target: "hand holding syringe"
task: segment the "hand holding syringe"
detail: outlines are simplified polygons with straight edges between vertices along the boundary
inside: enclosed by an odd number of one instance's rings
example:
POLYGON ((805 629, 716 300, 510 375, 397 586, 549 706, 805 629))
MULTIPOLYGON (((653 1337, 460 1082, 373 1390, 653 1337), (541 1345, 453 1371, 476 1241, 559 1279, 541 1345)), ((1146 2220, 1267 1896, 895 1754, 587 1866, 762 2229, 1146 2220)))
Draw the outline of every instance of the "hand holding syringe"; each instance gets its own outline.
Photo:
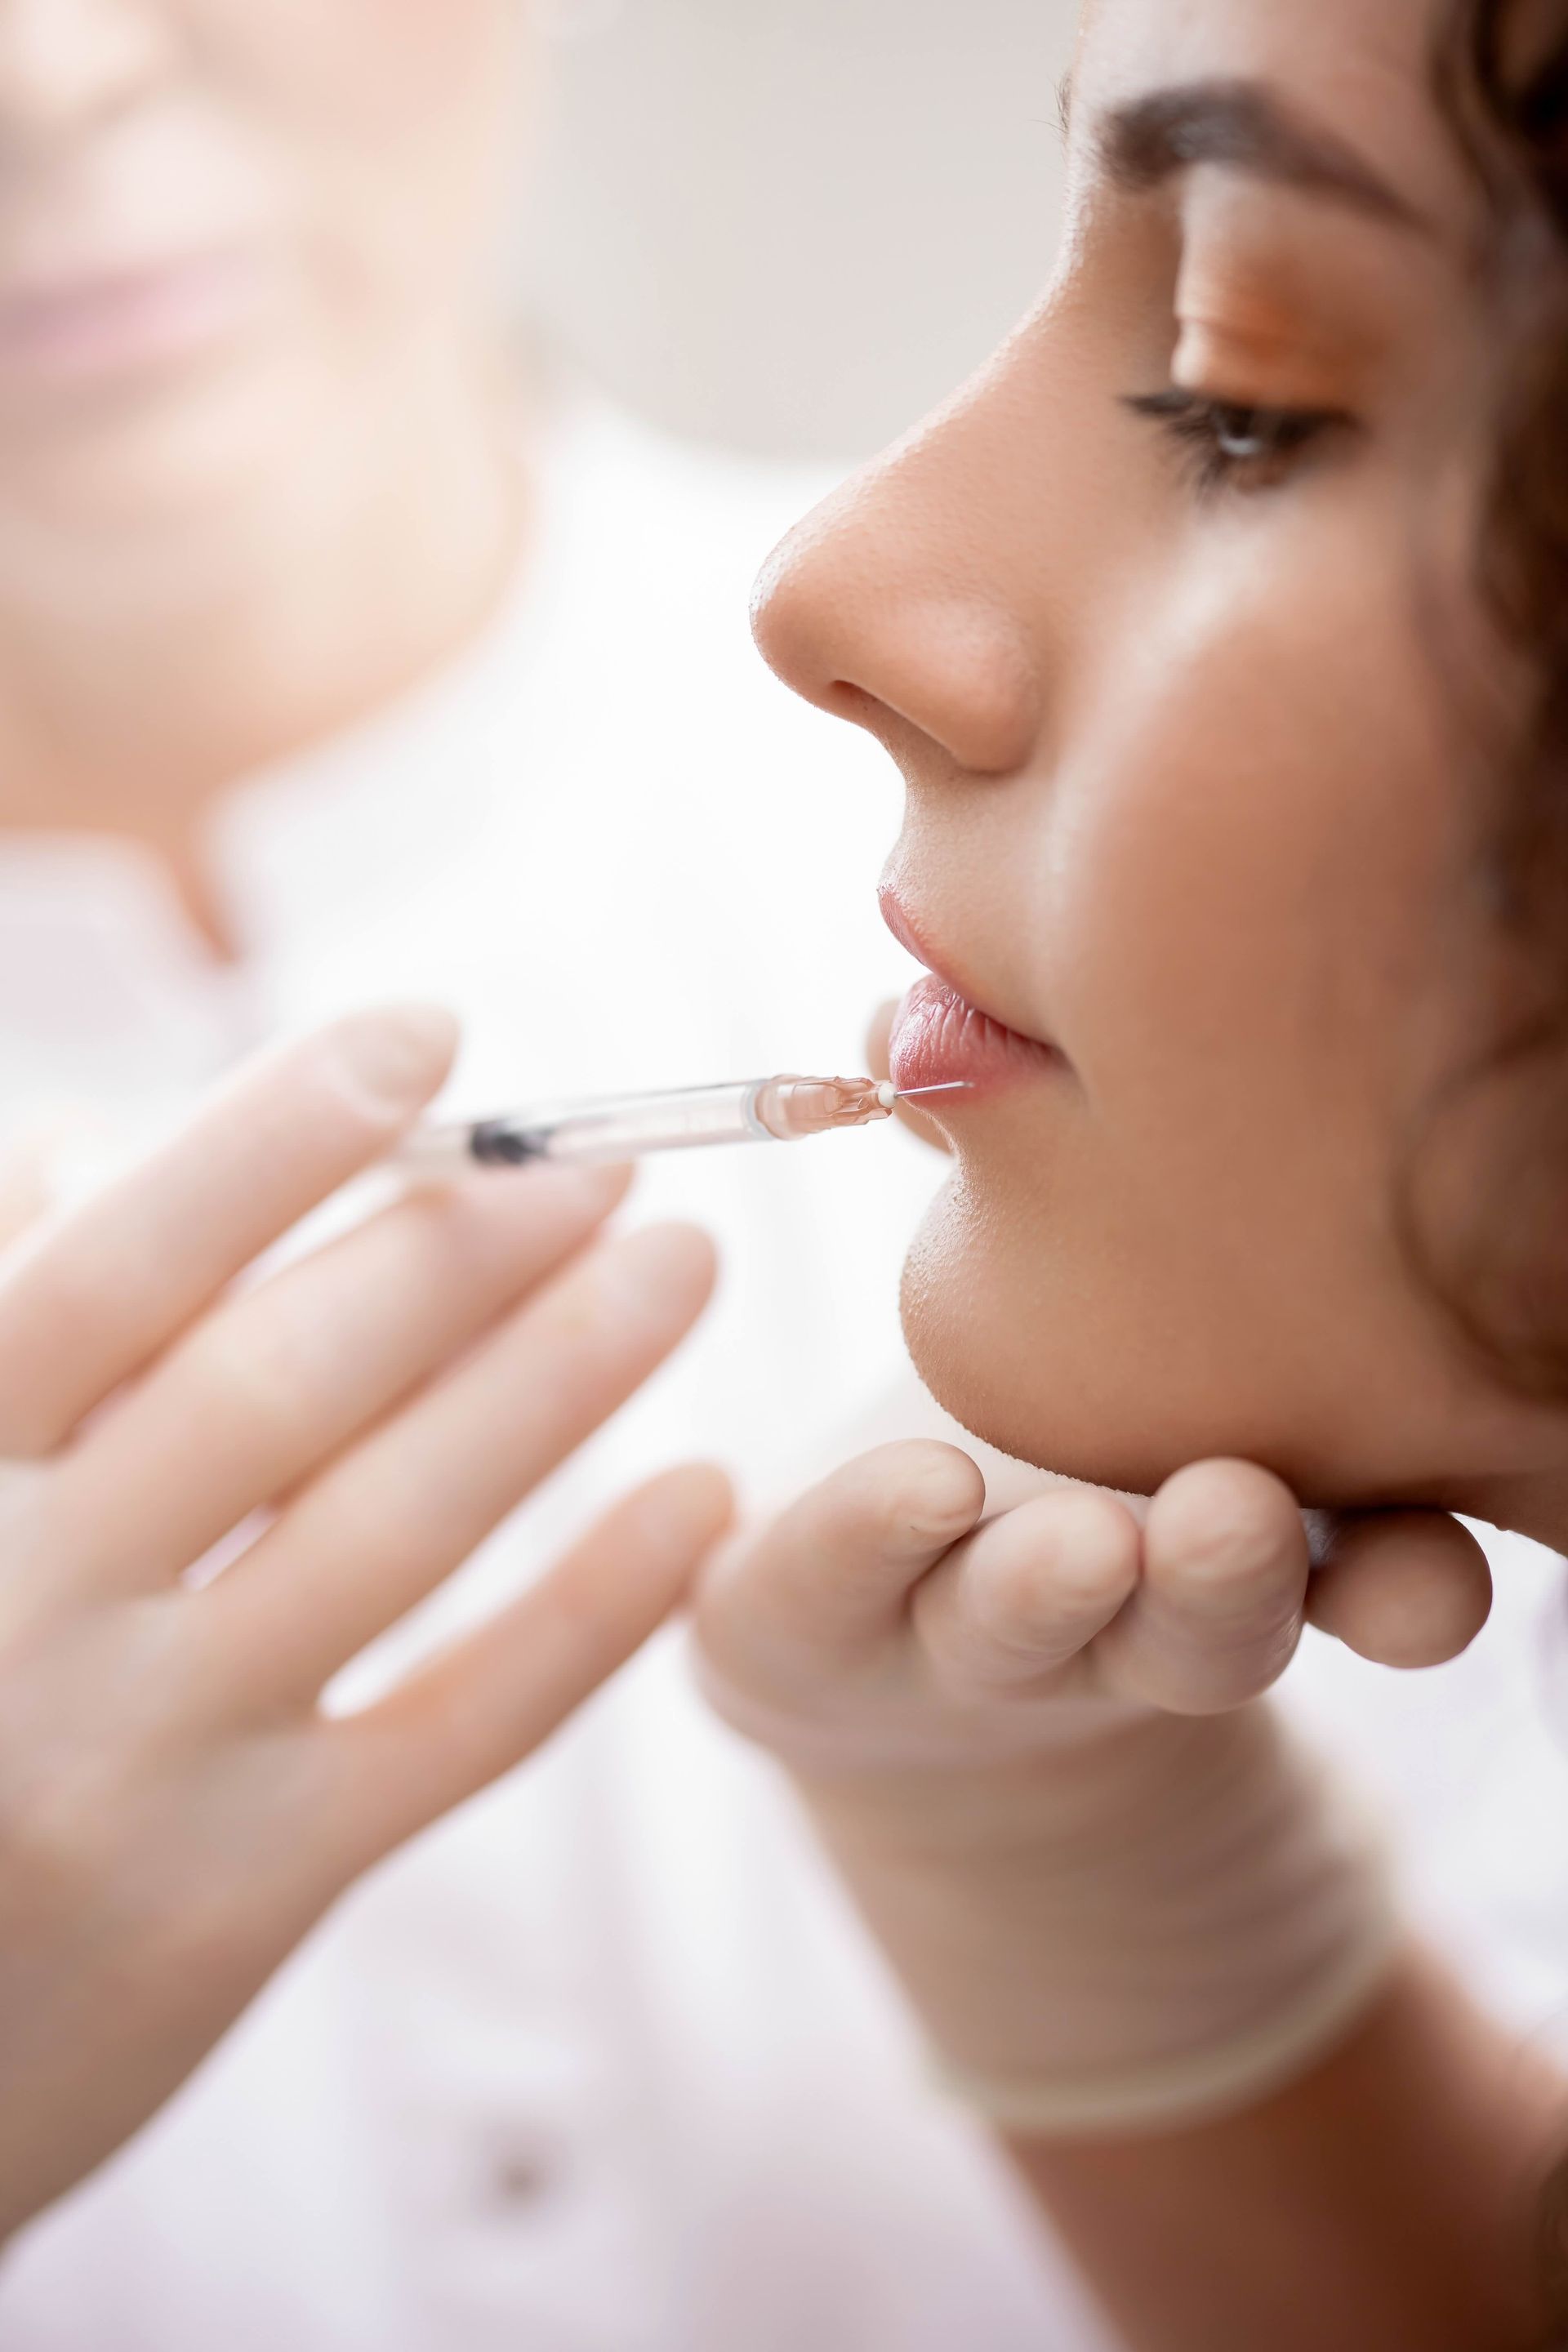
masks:
POLYGON ((652 1153, 742 1142, 795 1141, 838 1129, 867 1126, 890 1118, 899 1103, 926 1095, 965 1090, 962 1086, 928 1087, 905 1093, 875 1079, 778 1076, 750 1081, 580 1102, 544 1104, 477 1123, 431 1127, 416 1131, 395 1156, 395 1164, 412 1172, 443 1176, 472 1164, 514 1168, 537 1162, 618 1163, 652 1153))

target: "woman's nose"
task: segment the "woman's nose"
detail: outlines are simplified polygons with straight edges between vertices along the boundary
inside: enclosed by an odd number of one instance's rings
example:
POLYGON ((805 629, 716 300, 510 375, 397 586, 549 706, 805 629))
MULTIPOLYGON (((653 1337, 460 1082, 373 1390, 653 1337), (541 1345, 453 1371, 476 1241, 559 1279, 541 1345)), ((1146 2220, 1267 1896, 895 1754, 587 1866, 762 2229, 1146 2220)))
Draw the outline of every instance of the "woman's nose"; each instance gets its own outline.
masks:
POLYGON ((92 128, 134 103, 164 72, 176 42, 167 0, 0 0, 0 163, 92 128))
POLYGON ((940 427, 853 479, 805 520, 772 556, 755 592, 752 621, 759 647, 773 669, 795 690, 830 711, 866 726, 895 748, 911 727, 939 745, 960 769, 977 774, 1011 773, 1026 764, 1035 748, 1042 717, 1040 667, 1026 617, 985 569, 983 549, 1002 545, 987 528, 989 500, 970 476, 958 435, 940 427))

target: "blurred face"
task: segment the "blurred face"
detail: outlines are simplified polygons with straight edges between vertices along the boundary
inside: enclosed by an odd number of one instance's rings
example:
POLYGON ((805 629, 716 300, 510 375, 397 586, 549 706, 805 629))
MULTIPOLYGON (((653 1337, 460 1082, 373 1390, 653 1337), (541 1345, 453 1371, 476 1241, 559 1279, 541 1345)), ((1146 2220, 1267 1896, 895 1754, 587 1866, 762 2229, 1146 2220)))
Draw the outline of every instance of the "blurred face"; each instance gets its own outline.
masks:
POLYGON ((905 772, 908 820, 886 877, 889 922, 931 972, 903 1008, 893 1067, 901 1084, 964 1083, 940 1108, 957 1164, 908 1267, 906 1328, 924 1377, 962 1421, 1012 1453, 1074 1474, 1144 1489, 1187 1459, 1229 1450, 1270 1463, 1319 1500, 1461 1496, 1561 1447, 1561 1423, 1510 1400, 1466 1360, 1401 1250, 1396 1211, 1406 1153, 1436 1090, 1479 1045, 1493 940, 1484 904, 1474 692, 1486 646, 1467 583, 1495 341, 1472 268, 1479 205, 1430 90, 1430 0, 1095 0, 1084 27, 1070 101, 1073 193, 1065 251, 1045 305, 948 409, 807 521, 775 559, 759 603, 763 648, 800 690, 879 734, 905 772))
POLYGON ((272 479, 292 452, 343 431, 387 374, 469 328, 479 298, 506 121, 518 83, 519 0, 0 0, 0 549, 7 528, 154 521, 272 479))

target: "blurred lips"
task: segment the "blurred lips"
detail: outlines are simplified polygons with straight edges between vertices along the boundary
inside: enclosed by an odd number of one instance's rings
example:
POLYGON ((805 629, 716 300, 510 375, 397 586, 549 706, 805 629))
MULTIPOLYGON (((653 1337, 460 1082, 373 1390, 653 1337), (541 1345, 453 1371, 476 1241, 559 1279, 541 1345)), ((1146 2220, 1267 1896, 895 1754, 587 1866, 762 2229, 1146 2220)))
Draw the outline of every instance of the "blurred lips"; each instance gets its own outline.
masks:
POLYGON ((127 267, 105 268, 0 289, 0 375, 58 384, 86 382, 166 363, 194 353, 236 327, 250 307, 258 291, 258 274, 246 257, 237 253, 208 253, 127 267))

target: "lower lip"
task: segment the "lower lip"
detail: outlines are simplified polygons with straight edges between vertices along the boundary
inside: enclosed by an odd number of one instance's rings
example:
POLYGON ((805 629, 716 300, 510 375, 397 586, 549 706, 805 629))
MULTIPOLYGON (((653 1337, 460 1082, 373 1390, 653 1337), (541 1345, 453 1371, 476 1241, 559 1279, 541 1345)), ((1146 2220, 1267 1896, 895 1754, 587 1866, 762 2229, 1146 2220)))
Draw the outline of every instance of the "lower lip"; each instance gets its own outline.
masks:
POLYGON ((0 297, 0 374, 55 384, 89 383, 179 361, 220 340, 238 325, 255 301, 257 275, 241 257, 206 257, 47 290, 0 297))
MULTIPOLYGON (((890 1076, 902 1093, 934 1087, 964 1087, 973 1096, 995 1093, 1061 1069, 1060 1056, 1048 1045, 1024 1036, 974 1008, 947 982, 930 974, 910 990, 898 1012, 890 1041, 890 1076)), ((962 1103, 956 1093, 945 1104, 930 1106, 945 1116, 962 1103)))

